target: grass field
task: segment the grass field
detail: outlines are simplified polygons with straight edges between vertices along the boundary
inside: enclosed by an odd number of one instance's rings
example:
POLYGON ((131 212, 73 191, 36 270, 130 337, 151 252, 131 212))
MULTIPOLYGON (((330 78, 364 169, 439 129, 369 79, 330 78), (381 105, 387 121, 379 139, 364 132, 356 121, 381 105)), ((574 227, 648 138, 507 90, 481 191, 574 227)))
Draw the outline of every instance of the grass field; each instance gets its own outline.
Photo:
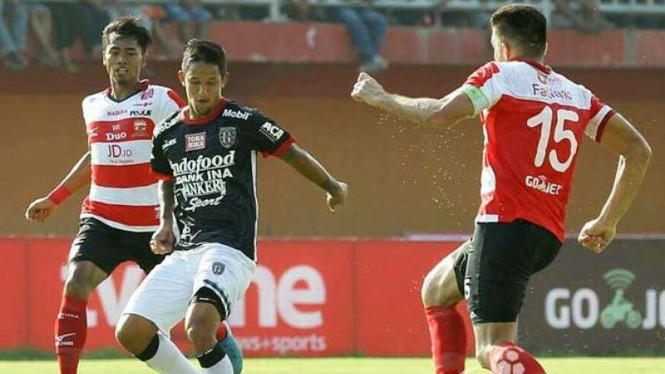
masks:
MULTIPOLYGON (((246 359, 244 373, 249 374, 421 374, 434 374, 430 360, 425 358, 406 359, 400 358, 329 358, 325 359, 246 359)), ((665 374, 665 358, 545 358, 541 360, 548 374, 665 374)), ((136 360, 126 359, 96 359, 92 360, 83 360, 78 374, 147 374, 155 373, 136 360)), ((0 361, 0 374, 57 374, 56 361, 44 360, 34 361, 0 361)), ((466 374, 477 373, 490 373, 480 368, 473 360, 468 360, 466 374)))

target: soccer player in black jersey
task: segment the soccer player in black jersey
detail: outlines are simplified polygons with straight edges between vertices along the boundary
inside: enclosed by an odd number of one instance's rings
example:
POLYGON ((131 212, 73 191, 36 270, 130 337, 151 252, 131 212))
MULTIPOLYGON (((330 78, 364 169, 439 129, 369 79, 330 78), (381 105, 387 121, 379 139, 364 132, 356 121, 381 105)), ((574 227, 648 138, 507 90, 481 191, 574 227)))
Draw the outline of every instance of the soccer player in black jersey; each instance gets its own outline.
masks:
POLYGON ((187 333, 204 373, 231 374, 234 368, 215 336, 216 328, 231 313, 234 302, 241 298, 248 286, 256 269, 257 204, 256 195, 256 160, 258 153, 279 157, 308 179, 327 191, 327 202, 331 210, 346 201, 347 185, 334 179, 315 158, 296 144, 294 137, 272 120, 255 110, 243 106, 222 96, 222 90, 228 81, 225 52, 222 47, 211 41, 190 40, 185 50, 179 77, 187 92, 188 106, 164 122, 155 134, 151 163, 153 170, 159 178, 161 226, 153 236, 152 248, 156 254, 172 254, 148 276, 129 302, 120 321, 120 332, 133 337, 124 347, 142 359, 160 355, 160 345, 170 343, 163 333, 184 318, 187 333), (174 216, 181 233, 180 239, 175 243, 173 230, 174 216))

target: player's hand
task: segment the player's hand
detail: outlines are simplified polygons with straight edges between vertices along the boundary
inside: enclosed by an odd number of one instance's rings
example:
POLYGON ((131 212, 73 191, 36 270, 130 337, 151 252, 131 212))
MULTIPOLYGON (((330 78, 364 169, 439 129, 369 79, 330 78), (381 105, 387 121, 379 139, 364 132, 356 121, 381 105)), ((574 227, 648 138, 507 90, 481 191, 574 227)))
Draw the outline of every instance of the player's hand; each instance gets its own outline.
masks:
POLYGON ((33 221, 43 222, 51 215, 57 210, 58 205, 46 197, 43 197, 32 202, 28 207, 25 213, 26 219, 33 221))
POLYGON ((609 223, 605 222, 600 219, 595 219, 585 224, 580 232, 578 239, 579 243, 588 249, 596 253, 600 253, 609 245, 616 235, 616 224, 609 223))
POLYGON ((337 206, 344 204, 348 196, 348 184, 341 182, 337 182, 336 186, 332 192, 327 192, 327 203, 330 210, 334 212, 337 206))
POLYGON ((156 254, 160 255, 164 255, 168 254, 172 252, 175 239, 172 226, 160 225, 159 229, 153 234, 150 244, 152 251, 156 254))
POLYGON ((364 72, 360 73, 352 91, 351 96, 355 101, 364 102, 372 106, 379 107, 386 96, 386 92, 382 86, 372 77, 368 74, 364 72))

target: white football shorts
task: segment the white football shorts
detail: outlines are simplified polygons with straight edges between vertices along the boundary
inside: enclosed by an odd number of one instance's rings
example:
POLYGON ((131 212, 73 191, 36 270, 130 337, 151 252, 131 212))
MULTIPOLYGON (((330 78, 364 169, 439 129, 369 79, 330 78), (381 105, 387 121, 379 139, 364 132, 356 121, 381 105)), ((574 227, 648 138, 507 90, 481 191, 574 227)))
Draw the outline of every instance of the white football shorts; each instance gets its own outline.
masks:
POLYGON ((219 296, 228 317, 234 305, 244 294, 252 280, 257 267, 255 263, 238 250, 218 243, 205 243, 193 249, 184 251, 180 250, 175 251, 165 258, 163 262, 154 268, 141 284, 131 297, 122 314, 135 314, 143 317, 153 322, 163 333, 168 334, 173 327, 184 318, 191 299, 197 291, 203 287, 207 287, 219 296))

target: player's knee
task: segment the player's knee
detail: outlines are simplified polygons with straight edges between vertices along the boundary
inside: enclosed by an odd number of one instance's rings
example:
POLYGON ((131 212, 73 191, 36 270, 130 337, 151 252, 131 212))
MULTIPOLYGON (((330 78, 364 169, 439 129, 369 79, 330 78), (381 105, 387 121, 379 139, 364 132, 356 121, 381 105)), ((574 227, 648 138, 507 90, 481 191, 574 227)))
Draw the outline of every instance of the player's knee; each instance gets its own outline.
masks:
POLYGON ((458 289, 458 288, 453 268, 448 269, 439 267, 435 267, 425 278, 421 291, 421 296, 424 306, 434 306, 449 307, 455 304, 461 300, 462 296, 458 289))
POLYGON ((115 333, 115 337, 119 344, 132 354, 137 355, 144 351, 153 337, 157 332, 155 327, 148 321, 143 321, 141 317, 130 315, 123 315, 116 326, 115 333))
POLYGON ((87 299, 91 291, 92 287, 85 277, 79 273, 75 271, 68 277, 65 283, 64 290, 65 295, 76 297, 82 299, 87 299))

